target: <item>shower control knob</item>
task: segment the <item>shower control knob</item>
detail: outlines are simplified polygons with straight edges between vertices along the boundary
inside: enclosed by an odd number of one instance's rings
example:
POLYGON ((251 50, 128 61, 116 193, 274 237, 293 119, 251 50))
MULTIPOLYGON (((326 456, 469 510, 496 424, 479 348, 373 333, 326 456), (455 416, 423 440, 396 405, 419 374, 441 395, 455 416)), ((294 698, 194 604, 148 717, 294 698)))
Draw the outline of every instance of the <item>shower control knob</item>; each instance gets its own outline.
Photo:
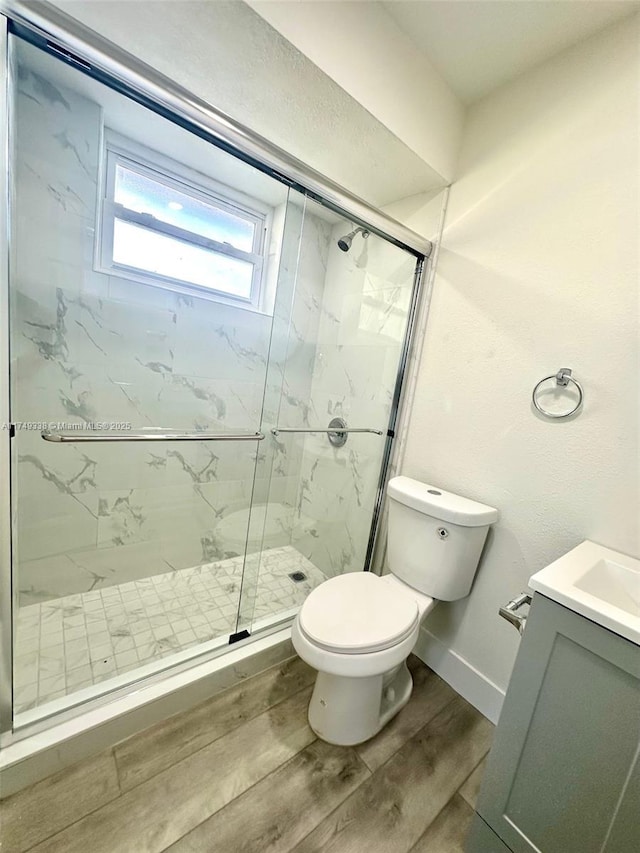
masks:
POLYGON ((449 535, 449 533, 447 529, 443 527, 439 527, 436 532, 438 537, 443 540, 446 539, 449 535))

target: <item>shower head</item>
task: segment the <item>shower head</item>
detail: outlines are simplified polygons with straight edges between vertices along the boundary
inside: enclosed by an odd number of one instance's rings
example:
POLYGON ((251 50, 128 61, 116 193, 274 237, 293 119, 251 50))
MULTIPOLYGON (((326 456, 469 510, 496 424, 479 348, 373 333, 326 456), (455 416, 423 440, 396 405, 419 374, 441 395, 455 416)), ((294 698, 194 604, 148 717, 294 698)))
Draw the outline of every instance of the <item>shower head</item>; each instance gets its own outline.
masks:
POLYGON ((369 231, 362 227, 358 227, 348 234, 338 239, 337 244, 342 251, 347 252, 350 250, 353 239, 360 231, 364 239, 369 238, 369 231))

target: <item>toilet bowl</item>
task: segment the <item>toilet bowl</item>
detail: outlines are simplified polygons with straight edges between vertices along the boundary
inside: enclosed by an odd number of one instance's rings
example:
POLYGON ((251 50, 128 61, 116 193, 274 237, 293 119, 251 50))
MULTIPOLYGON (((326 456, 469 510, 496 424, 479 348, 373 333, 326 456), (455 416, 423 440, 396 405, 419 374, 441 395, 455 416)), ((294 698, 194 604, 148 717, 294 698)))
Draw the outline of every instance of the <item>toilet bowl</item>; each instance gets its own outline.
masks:
POLYGON ((434 599, 406 588, 391 575, 380 576, 367 572, 358 572, 335 577, 325 582, 310 594, 291 627, 293 644, 300 657, 319 672, 309 707, 309 723, 320 738, 330 743, 352 745, 369 739, 406 704, 411 695, 412 683, 405 661, 416 643, 422 618, 437 604, 434 599))
POLYGON ((292 626, 292 642, 300 658, 319 671, 309 707, 309 724, 320 738, 333 744, 350 745, 361 743, 373 736, 409 701, 413 684, 405 661, 416 643, 422 621, 438 602, 431 590, 450 601, 468 594, 490 523, 498 519, 497 510, 401 476, 390 481, 388 491, 390 502, 388 544, 390 574, 381 576, 368 572, 349 573, 326 580, 307 597, 292 626))

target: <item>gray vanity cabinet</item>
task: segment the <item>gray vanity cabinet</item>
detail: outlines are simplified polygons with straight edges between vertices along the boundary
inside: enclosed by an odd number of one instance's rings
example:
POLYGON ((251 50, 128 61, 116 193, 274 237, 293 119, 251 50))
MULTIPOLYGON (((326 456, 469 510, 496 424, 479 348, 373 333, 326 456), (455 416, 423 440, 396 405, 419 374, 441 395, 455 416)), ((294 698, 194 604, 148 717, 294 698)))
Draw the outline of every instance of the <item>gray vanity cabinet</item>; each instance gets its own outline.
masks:
POLYGON ((506 850, 521 853, 636 853, 640 850, 640 767, 638 760, 640 733, 640 650, 636 645, 541 595, 535 594, 482 784, 475 822, 467 843, 467 853, 490 853, 506 850))

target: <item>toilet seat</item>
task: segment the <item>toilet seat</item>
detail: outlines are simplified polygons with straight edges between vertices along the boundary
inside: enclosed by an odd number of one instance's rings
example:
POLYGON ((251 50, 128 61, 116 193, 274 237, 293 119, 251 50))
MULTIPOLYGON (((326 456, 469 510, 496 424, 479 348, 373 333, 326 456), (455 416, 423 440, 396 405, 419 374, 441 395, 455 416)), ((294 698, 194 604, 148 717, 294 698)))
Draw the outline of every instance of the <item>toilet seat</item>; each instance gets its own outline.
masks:
POLYGON ((380 577, 369 572, 346 573, 326 581, 310 593, 299 612, 298 624, 301 632, 310 642, 327 651, 348 655, 366 654, 391 648, 401 643, 415 631, 420 618, 418 605, 410 595, 383 582, 380 577))

